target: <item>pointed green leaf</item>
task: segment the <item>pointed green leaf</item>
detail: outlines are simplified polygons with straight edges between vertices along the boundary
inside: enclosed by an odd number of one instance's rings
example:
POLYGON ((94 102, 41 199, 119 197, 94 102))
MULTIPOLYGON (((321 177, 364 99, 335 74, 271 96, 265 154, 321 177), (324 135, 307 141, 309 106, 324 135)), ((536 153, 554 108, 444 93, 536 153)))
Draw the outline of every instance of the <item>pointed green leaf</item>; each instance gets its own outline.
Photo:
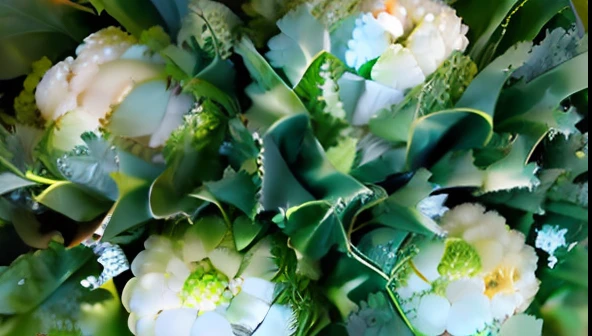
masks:
POLYGON ((142 31, 157 25, 162 25, 162 19, 158 12, 152 4, 144 0, 90 0, 90 1, 96 9, 103 9, 114 18, 129 32, 137 37, 140 37, 142 31))
POLYGON ((0 172, 0 195, 2 195, 18 189, 36 185, 36 183, 29 181, 18 176, 10 172, 0 172))
POLYGON ((39 195, 35 197, 35 200, 51 209, 64 215, 78 222, 87 222, 95 219, 102 214, 108 211, 110 206, 110 202, 103 199, 99 199, 84 191, 74 184, 70 182, 60 182, 54 184, 49 187, 39 195))
POLYGON ((255 240, 263 230, 265 227, 258 222, 248 218, 249 217, 241 216, 236 219, 233 223, 233 235, 235 242, 236 247, 239 252, 245 249, 255 241, 255 240))

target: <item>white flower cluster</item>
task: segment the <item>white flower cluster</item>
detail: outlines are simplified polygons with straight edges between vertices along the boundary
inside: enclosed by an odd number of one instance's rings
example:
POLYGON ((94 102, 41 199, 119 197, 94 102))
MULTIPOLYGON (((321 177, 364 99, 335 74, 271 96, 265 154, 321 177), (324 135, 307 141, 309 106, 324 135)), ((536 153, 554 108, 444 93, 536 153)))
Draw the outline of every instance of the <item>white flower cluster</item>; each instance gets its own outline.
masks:
POLYGON ((194 231, 189 230, 181 241, 174 241, 164 236, 151 236, 145 243, 146 250, 140 253, 132 263, 132 271, 136 277, 129 281, 124 290, 122 297, 123 304, 130 313, 129 327, 134 335, 143 336, 233 336, 238 329, 241 335, 266 336, 270 335, 287 336, 292 334, 291 324, 293 316, 291 308, 274 303, 276 286, 271 280, 278 270, 270 250, 269 241, 264 241, 255 246, 246 259, 232 248, 219 246, 208 251, 206 240, 202 241, 194 231))
POLYGON ((505 219, 495 212, 487 212, 481 205, 467 204, 458 207, 448 212, 442 219, 442 227, 450 233, 446 240, 431 240, 418 243, 419 253, 403 267, 398 276, 400 283, 396 291, 406 314, 416 329, 424 335, 441 335, 447 333, 454 336, 475 335, 481 332, 492 330, 516 314, 524 312, 533 300, 539 288, 539 282, 535 275, 538 259, 533 247, 526 245, 524 235, 507 227, 505 219))
MULTIPOLYGON (((60 131, 54 143, 58 149, 67 151, 78 145, 83 145, 79 135, 88 131, 96 131, 101 125, 101 120, 107 117, 117 105, 121 104, 138 85, 149 81, 164 80, 165 63, 158 55, 152 55, 146 46, 139 45, 134 37, 115 27, 109 27, 88 36, 76 51, 77 58, 69 57, 58 63, 47 72, 36 89, 36 102, 43 118, 49 121, 59 121, 60 131)), ((170 98, 170 108, 159 128, 150 132, 149 146, 155 148, 163 145, 172 131, 182 123, 182 117, 190 108, 194 99, 187 95, 179 95, 171 91, 167 93, 166 98, 170 98)), ((156 106, 152 110, 141 107, 136 108, 147 115, 161 113, 156 106)))
POLYGON ((469 42, 466 36, 469 28, 462 24, 461 18, 457 16, 454 10, 445 4, 434 0, 385 0, 365 7, 374 9, 371 13, 362 14, 357 20, 346 54, 346 61, 348 66, 359 69, 368 62, 379 58, 372 71, 372 79, 380 83, 402 91, 420 84, 440 66, 455 50, 464 51, 467 47, 469 42))

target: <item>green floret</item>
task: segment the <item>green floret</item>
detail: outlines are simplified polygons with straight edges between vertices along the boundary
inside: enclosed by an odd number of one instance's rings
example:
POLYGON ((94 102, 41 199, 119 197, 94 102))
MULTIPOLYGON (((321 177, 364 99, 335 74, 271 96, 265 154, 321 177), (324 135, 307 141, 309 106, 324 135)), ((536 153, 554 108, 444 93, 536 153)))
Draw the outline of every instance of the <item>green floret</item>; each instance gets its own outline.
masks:
POLYGON ((52 66, 52 62, 48 58, 44 57, 32 64, 32 71, 26 78, 23 85, 23 89, 19 95, 14 101, 14 108, 17 122, 21 124, 32 126, 42 126, 44 122, 37 107, 35 99, 35 91, 37 86, 45 74, 52 66))
POLYGON ((454 238, 446 239, 445 253, 438 267, 439 274, 451 280, 453 280, 465 277, 473 277, 481 271, 482 265, 480 257, 476 249, 467 242, 462 239, 454 238))
POLYGON ((171 39, 169 35, 165 31, 161 26, 155 26, 143 31, 140 37, 140 43, 147 46, 151 50, 156 53, 160 52, 171 44, 171 39))

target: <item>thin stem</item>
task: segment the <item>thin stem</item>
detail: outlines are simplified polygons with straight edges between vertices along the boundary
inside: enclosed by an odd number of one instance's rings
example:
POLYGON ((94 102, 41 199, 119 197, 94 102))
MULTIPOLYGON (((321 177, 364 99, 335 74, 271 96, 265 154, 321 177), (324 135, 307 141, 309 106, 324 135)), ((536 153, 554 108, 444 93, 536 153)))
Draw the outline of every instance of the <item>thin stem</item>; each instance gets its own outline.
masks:
POLYGON ((31 181, 39 184, 50 185, 56 184, 61 182, 63 181, 59 181, 46 178, 37 175, 29 171, 27 171, 25 175, 26 178, 31 181))
POLYGON ((348 246, 349 245, 348 249, 353 258, 376 273, 388 282, 390 280, 389 276, 377 267, 373 265, 365 259, 355 246, 349 242, 348 246))

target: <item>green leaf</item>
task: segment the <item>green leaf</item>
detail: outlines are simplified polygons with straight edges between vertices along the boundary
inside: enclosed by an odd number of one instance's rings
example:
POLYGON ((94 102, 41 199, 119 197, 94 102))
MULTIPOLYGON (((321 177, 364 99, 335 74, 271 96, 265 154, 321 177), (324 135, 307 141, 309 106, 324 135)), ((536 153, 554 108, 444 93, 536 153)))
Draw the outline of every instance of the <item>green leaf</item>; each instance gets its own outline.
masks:
POLYGON ((119 151, 118 155, 120 160, 120 170, 112 175, 117 185, 119 193, 118 199, 109 212, 104 224, 106 227, 103 237, 107 241, 121 233, 153 218, 149 203, 150 190, 152 183, 162 172, 163 168, 148 163, 127 152, 119 151))
POLYGON ((65 178, 83 188, 96 193, 110 200, 115 201, 118 197, 118 191, 115 183, 110 174, 116 172, 119 168, 117 156, 117 151, 112 149, 110 144, 93 133, 85 133, 82 137, 87 146, 78 147, 70 153, 63 156, 59 161, 58 168, 65 178))
POLYGON ((314 199, 335 202, 341 198, 347 203, 358 196, 369 191, 366 187, 351 177, 337 171, 328 161, 322 148, 314 136, 308 116, 302 114, 286 118, 273 126, 267 134, 264 140, 265 155, 264 163, 263 197, 262 202, 265 209, 274 211, 279 208, 293 207, 314 199), (285 191, 289 185, 291 191, 288 195, 285 191))
POLYGON ((29 73, 31 64, 45 56, 54 60, 73 48, 85 37, 91 32, 88 24, 89 14, 77 10, 67 5, 53 1, 15 0, 5 0, 0 5, 0 79, 11 79, 29 73))
POLYGON ((48 230, 47 226, 43 227, 34 214, 27 210, 16 206, 10 203, 5 198, 0 198, 0 219, 4 220, 12 224, 15 231, 25 244, 31 247, 41 249, 47 249, 54 237, 60 236, 60 232, 56 231, 48 230))
POLYGON ((314 260, 319 260, 329 252, 334 247, 345 253, 347 247, 348 241, 342 224, 336 212, 336 210, 329 202, 323 201, 316 201, 304 204, 300 206, 289 209, 287 213, 287 218, 284 231, 290 238, 290 244, 298 251, 305 256, 314 260))
POLYGON ((203 243, 206 253, 210 253, 216 248, 217 248, 224 239, 228 232, 228 228, 226 223, 222 217, 218 216, 209 216, 205 217, 201 217, 189 230, 191 230, 197 234, 203 243))
POLYGON ((182 19, 184 19, 188 12, 188 6, 189 0, 151 0, 152 3, 157 10, 160 14, 167 26, 169 32, 171 36, 176 36, 181 28, 182 19))
POLYGON ((242 171, 229 177, 224 178, 218 181, 204 183, 205 186, 215 198, 221 202, 234 206, 240 210, 252 220, 256 216, 258 202, 256 196, 258 189, 250 175, 242 171))
POLYGON ((514 45, 524 41, 534 41, 548 22, 559 13, 565 10, 569 10, 570 0, 527 0, 512 17, 506 29, 506 33, 501 40, 497 49, 499 53, 503 53, 514 45))
POLYGON ((249 217, 241 216, 234 221, 232 226, 233 230, 233 235, 235 242, 236 247, 238 251, 242 251, 252 244, 264 229, 264 226, 258 222, 248 218, 249 217))
POLYGON ((162 25, 162 19, 155 7, 150 3, 145 0, 89 0, 97 10, 103 10, 118 21, 125 29, 136 37, 140 37, 142 31, 157 25, 162 25))
POLYGON ((345 174, 349 174, 353 167, 356 159, 357 153, 357 148, 358 140, 354 138, 348 137, 343 139, 334 147, 330 148, 327 152, 327 158, 336 169, 340 172, 345 174))
POLYGON ((260 55, 251 41, 246 38, 242 38, 235 47, 235 52, 241 56, 251 76, 255 82, 246 88, 246 92, 253 102, 253 106, 247 111, 247 117, 252 128, 264 129, 268 128, 282 117, 302 113, 309 113, 298 97, 276 73, 263 56, 260 55))
POLYGON ((522 210, 531 213, 542 215, 546 213, 545 207, 545 202, 547 201, 548 193, 558 179, 564 172, 558 169, 549 169, 541 172, 538 177, 541 182, 534 190, 520 189, 498 192, 485 195, 481 198, 485 203, 494 204, 505 205, 512 208, 522 210))
POLYGON ((324 148, 329 148, 336 145, 341 136, 342 131, 347 128, 346 113, 342 105, 339 95, 339 90, 337 84, 338 79, 342 76, 345 71, 346 67, 341 61, 334 56, 324 51, 316 57, 294 90, 310 113, 312 121, 313 129, 317 138, 324 148))
POLYGON ((552 128, 558 128, 558 124, 554 113, 562 101, 575 93, 588 87, 588 53, 586 52, 558 66, 529 82, 521 82, 502 93, 496 114, 496 129, 502 132, 513 132, 533 134, 533 137, 541 137, 552 128))
POLYGON ((405 143, 409 141, 409 133, 414 123, 419 119, 433 113, 452 108, 461 97, 477 73, 477 69, 471 59, 460 53, 456 53, 448 60, 432 75, 422 84, 414 88, 405 98, 402 102, 387 109, 380 111, 370 122, 370 130, 374 134, 393 143, 405 143))
POLYGON ((196 41, 201 49, 207 53, 211 58, 218 57, 225 59, 231 56, 231 50, 235 42, 237 35, 237 31, 242 23, 239 17, 223 4, 215 1, 207 0, 191 0, 189 3, 189 10, 186 16, 183 20, 182 26, 178 38, 178 44, 188 43, 191 41, 196 41))
POLYGON ((532 44, 526 42, 515 45, 504 54, 496 59, 485 68, 481 72, 470 84, 456 105, 457 108, 469 108, 482 111, 493 117, 496 110, 497 104, 502 90, 513 73, 520 68, 527 61, 532 44))
POLYGON ((510 153, 504 158, 496 162, 484 169, 479 168, 475 165, 472 151, 449 152, 445 157, 431 169, 434 175, 431 181, 445 188, 466 187, 478 188, 480 193, 485 193, 522 188, 530 189, 538 185, 540 182, 536 175, 538 167, 535 163, 528 163, 534 147, 530 141, 526 137, 518 136, 514 141, 510 153))
POLYGON ((218 105, 206 99, 202 105, 202 111, 193 113, 186 117, 184 125, 173 133, 167 142, 164 153, 167 164, 167 170, 156 179, 151 189, 150 196, 150 204, 153 214, 158 218, 167 218, 178 214, 191 215, 190 211, 195 210, 195 201, 185 197, 191 192, 207 181, 217 181, 222 177, 225 166, 220 157, 220 148, 225 138, 228 127, 228 120, 222 113, 218 105), (199 170, 199 174, 194 173, 199 170))
POLYGON ((495 49, 498 42, 494 40, 494 36, 519 0, 503 0, 492 2, 483 3, 479 1, 467 0, 459 0, 454 6, 458 14, 469 27, 469 32, 468 36, 472 46, 469 51, 471 58, 476 61, 479 68, 483 68, 495 53, 495 49))
POLYGON ((493 118, 488 114, 482 111, 470 109, 452 109, 431 114, 416 120, 413 124, 411 130, 411 139, 408 144, 407 161, 407 165, 408 169, 413 170, 422 167, 428 167, 437 162, 441 155, 449 150, 473 148, 478 148, 488 143, 493 135, 493 118), (463 136, 458 138, 459 132, 462 132, 463 136))
POLYGON ((21 177, 10 172, 0 172, 0 195, 2 195, 18 189, 36 185, 36 183, 22 178, 21 177))
POLYGON ((588 49, 588 42, 587 37, 583 38, 580 37, 575 27, 566 30, 562 28, 558 28, 552 31, 547 31, 545 38, 537 45, 533 47, 526 64, 513 74, 515 78, 524 78, 525 82, 529 82, 535 78, 562 64, 587 51, 588 49))
POLYGON ((408 184, 404 187, 391 195, 386 201, 379 204, 372 209, 373 218, 372 223, 377 225, 384 226, 399 230, 427 235, 432 235, 441 236, 444 232, 433 220, 425 216, 418 210, 417 206, 421 201, 429 196, 434 188, 429 181, 431 174, 429 171, 423 169, 418 171, 408 184))
POLYGON ((128 315, 124 310, 114 284, 110 281, 99 289, 93 290, 81 286, 81 282, 90 276, 99 277, 100 267, 97 262, 88 262, 85 266, 73 274, 42 303, 35 309, 27 313, 10 317, 0 326, 0 334, 5 335, 23 334, 28 335, 83 335, 83 331, 98 336, 132 336, 126 324, 128 315))
POLYGON ((0 274, 0 314, 6 315, 21 314, 31 311, 45 300, 73 274, 83 266, 94 255, 90 249, 83 247, 79 247, 68 250, 57 244, 52 244, 49 249, 24 255, 13 262, 9 268, 0 274))
POLYGON ((398 258, 395 257, 405 241, 409 236, 409 232, 394 229, 386 227, 382 227, 372 231, 364 236, 360 241, 358 248, 368 259, 372 261, 381 268, 383 272, 390 275, 395 268, 398 258))
POLYGON ((87 222, 95 219, 102 214, 108 211, 111 204, 107 201, 95 197, 84 191, 74 184, 70 182, 60 182, 52 185, 46 189, 39 195, 35 197, 35 200, 51 209, 64 215, 78 222, 87 222))

